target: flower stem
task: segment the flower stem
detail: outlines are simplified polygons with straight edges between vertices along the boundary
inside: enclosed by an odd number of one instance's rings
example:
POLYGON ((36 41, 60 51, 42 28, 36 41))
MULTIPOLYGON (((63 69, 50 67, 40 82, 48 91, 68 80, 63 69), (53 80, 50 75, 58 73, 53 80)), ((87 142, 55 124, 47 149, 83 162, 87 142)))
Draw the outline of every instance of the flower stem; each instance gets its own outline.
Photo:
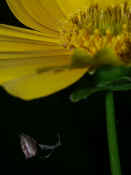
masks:
POLYGON ((107 130, 108 143, 109 151, 110 163, 111 171, 112 175, 121 175, 120 161, 119 157, 119 153, 117 139, 116 129, 115 122, 115 112, 114 108, 113 93, 111 92, 107 92, 106 97, 106 114, 107 130))

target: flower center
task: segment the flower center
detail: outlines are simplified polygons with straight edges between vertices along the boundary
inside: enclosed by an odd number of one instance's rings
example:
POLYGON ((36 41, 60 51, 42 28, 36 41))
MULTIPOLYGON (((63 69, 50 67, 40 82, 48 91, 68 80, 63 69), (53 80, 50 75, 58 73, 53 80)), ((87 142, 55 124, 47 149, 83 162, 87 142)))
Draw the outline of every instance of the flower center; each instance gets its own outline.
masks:
POLYGON ((66 48, 70 50, 72 50, 76 48, 81 48, 85 49, 88 53, 90 56, 94 55, 100 50, 103 48, 107 47, 112 48, 115 52, 116 55, 120 57, 121 61, 122 61, 127 64, 131 63, 131 7, 126 1, 125 3, 118 5, 111 6, 103 8, 99 7, 97 4, 89 7, 85 9, 82 9, 77 12, 70 17, 69 18, 64 24, 61 31, 61 37, 62 45, 66 48))

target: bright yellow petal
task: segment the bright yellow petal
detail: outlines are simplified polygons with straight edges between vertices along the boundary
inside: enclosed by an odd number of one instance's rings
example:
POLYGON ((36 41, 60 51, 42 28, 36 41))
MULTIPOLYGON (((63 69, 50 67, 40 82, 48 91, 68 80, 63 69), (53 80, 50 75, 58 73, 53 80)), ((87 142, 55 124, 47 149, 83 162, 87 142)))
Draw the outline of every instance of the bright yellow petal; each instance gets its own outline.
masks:
POLYGON ((59 56, 61 55, 55 56, 45 56, 37 57, 39 56, 33 57, 32 57, 28 55, 27 58, 21 58, 17 57, 13 59, 0 59, 0 84, 2 84, 4 82, 18 78, 24 75, 27 75, 32 73, 48 71, 54 70, 63 67, 69 67, 70 62, 70 58, 67 56, 59 56))
POLYGON ((70 15, 74 12, 76 12, 80 9, 89 7, 89 6, 97 3, 100 7, 106 7, 106 6, 119 4, 125 2, 127 2, 131 4, 131 0, 126 1, 128 0, 57 0, 58 3, 65 15, 66 14, 70 15))
POLYGON ((59 37, 57 36, 53 36, 48 33, 43 33, 38 31, 30 30, 32 29, 27 29, 19 27, 17 27, 9 25, 4 24, 0 24, 0 34, 4 35, 17 37, 29 39, 42 40, 44 39, 41 39, 46 37, 48 38, 52 38, 56 39, 59 37))
POLYGON ((13 53, 16 58, 16 53, 18 58, 23 57, 27 58, 26 57, 25 53, 28 55, 36 56, 55 55, 62 55, 66 52, 68 52, 59 44, 59 40, 55 38, 51 38, 50 36, 42 34, 42 33, 26 29, 22 29, 22 28, 5 25, 0 25, 0 59, 7 57, 7 59, 12 58, 13 58, 13 53))
MULTIPOLYGON (((48 33, 52 35, 59 35, 58 28, 59 30, 59 24, 65 20, 68 16, 82 8, 85 8, 90 5, 98 3, 97 4, 102 7, 112 5, 119 4, 126 1, 126 0, 79 0, 30 0, 32 1, 26 0, 6 0, 10 8, 16 17, 24 24, 36 30, 37 30, 48 33)), ((128 3, 131 3, 131 0, 128 0, 128 3)))
POLYGON ((7 81, 14 79, 15 79, 24 75, 36 72, 41 69, 50 69, 55 67, 64 66, 69 66, 71 60, 69 56, 68 57, 69 54, 64 48, 59 46, 59 44, 57 44, 57 40, 53 38, 53 39, 38 32, 30 30, 25 29, 21 29, 17 27, 15 27, 4 25, 0 25, 0 84, 7 81))
POLYGON ((90 3, 89 0, 57 0, 58 3, 61 8, 64 12, 66 14, 70 15, 74 12, 78 10, 83 7, 84 7, 88 6, 86 5, 90 3))
POLYGON ((65 17, 63 13, 56 0, 30 0, 32 1, 24 0, 6 0, 10 8, 16 17, 24 24, 36 30, 40 30, 38 31, 49 33, 53 35, 57 35, 59 34, 56 28, 59 21, 65 19, 65 17))
POLYGON ((28 76, 21 77, 20 79, 13 80, 3 84, 2 86, 11 94, 15 96, 19 97, 26 100, 30 100, 32 99, 50 95, 51 94, 56 92, 70 85, 79 79, 86 71, 85 69, 70 69, 72 70, 65 69, 67 70, 55 71, 51 71, 40 73, 35 73, 28 76))

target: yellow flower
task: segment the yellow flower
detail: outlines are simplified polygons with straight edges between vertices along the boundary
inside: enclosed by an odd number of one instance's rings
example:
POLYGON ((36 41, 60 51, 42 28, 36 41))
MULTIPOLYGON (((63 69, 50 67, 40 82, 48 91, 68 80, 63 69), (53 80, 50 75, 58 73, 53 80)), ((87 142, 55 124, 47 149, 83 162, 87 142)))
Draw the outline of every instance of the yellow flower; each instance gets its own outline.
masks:
POLYGON ((5 25, 3 24, 0 25, 0 83, 10 94, 27 100, 49 95, 58 91, 70 85, 82 77, 87 71, 96 67, 96 62, 93 56, 102 49, 106 47, 111 48, 116 56, 112 61, 107 61, 107 64, 118 65, 130 65, 131 63, 130 59, 131 53, 131 1, 126 2, 125 0, 50 0, 5 0, 14 14, 22 23, 31 28, 32 29, 27 29, 5 25), (76 49, 82 49, 90 58, 84 66, 74 65, 72 67, 72 57, 76 49))

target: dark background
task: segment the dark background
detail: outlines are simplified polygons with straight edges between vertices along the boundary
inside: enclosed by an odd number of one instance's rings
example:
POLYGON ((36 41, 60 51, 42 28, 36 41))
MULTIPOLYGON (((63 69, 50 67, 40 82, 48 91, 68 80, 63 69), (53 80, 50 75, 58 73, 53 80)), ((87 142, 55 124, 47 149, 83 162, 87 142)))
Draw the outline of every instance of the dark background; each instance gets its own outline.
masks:
MULTIPOLYGON (((89 98, 78 103, 71 103, 69 97, 71 93, 85 77, 84 76, 81 80, 68 88, 48 97, 27 102, 11 96, 0 87, 0 149, 1 167, 5 166, 4 171, 10 170, 10 172, 18 171, 18 173, 23 173, 28 172, 31 174, 46 174, 52 172, 55 174, 63 174, 64 170, 74 170, 72 171, 80 170, 82 174, 85 170, 87 174, 95 175, 99 174, 104 175, 110 175, 109 161, 108 156, 108 149, 106 132, 105 99, 105 93, 96 94, 89 98), (48 144, 55 144, 57 132, 61 134, 62 147, 61 147, 47 160, 43 160, 38 157, 29 160, 25 160, 24 155, 21 150, 20 145, 19 136, 22 132, 35 138, 39 143, 48 144)), ((130 118, 131 112, 131 92, 118 92, 114 94, 116 110, 117 127, 122 171, 126 175, 131 174, 130 166, 131 148, 130 140, 131 136, 130 118)), ((0 0, 0 23, 24 27, 13 15, 4 0, 0 0)))

